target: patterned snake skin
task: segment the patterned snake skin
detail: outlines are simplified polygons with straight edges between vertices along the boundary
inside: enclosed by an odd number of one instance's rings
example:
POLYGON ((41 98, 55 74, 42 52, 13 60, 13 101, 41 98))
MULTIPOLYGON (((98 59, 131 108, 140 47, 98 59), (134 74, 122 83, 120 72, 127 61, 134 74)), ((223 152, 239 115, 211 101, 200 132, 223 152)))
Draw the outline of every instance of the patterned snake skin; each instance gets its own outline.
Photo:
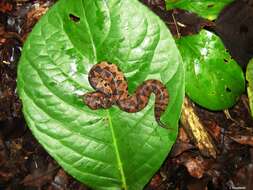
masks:
POLYGON ((83 101, 90 109, 94 110, 102 108, 106 109, 111 107, 112 105, 116 105, 122 110, 126 112, 133 113, 137 112, 141 110, 147 106, 152 91, 155 95, 155 105, 154 112, 156 120, 160 126, 165 127, 165 126, 160 120, 161 115, 164 113, 168 105, 169 99, 168 91, 165 86, 158 80, 146 80, 138 87, 133 95, 129 95, 128 90, 128 85, 123 73, 119 69, 115 64, 111 64, 107 62, 103 61, 93 66, 90 71, 88 77, 90 85, 97 91, 93 92, 90 92, 83 95, 83 101))

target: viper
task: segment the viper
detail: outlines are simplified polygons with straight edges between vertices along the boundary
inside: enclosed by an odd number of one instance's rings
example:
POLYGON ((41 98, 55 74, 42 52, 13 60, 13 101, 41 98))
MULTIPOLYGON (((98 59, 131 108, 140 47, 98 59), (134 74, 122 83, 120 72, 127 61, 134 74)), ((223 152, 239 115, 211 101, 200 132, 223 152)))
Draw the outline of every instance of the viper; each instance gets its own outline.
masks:
POLYGON ((131 113, 139 112, 147 106, 151 93, 155 93, 155 101, 154 112, 155 118, 158 124, 162 127, 166 127, 166 125, 162 123, 160 119, 162 114, 164 113, 168 105, 169 99, 169 95, 165 85, 159 80, 151 79, 145 81, 137 87, 136 91, 131 95, 129 94, 128 89, 128 84, 126 79, 122 71, 114 64, 104 61, 102 61, 91 68, 88 74, 88 78, 90 85, 94 88, 95 92, 89 92, 83 95, 83 101, 90 109, 95 110, 103 108, 103 109, 107 109, 114 105, 118 106, 122 110, 126 112, 131 113))

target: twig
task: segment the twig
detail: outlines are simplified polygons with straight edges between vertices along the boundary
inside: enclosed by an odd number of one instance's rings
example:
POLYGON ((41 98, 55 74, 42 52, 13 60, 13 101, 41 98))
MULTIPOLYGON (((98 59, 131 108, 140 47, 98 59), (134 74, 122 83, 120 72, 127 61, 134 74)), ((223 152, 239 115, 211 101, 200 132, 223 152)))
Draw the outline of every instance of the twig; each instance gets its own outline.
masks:
POLYGON ((174 24, 175 25, 178 38, 182 37, 181 36, 180 32, 179 31, 178 25, 176 19, 174 15, 174 12, 172 12, 172 16, 174 24))

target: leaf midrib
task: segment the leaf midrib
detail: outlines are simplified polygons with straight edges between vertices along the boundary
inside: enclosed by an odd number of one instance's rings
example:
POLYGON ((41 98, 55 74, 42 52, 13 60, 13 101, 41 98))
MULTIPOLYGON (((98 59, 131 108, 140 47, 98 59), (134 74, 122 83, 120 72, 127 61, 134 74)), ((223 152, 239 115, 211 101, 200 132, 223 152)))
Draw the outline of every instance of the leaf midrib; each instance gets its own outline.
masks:
POLYGON ((119 155, 119 150, 116 137, 115 134, 112 122, 109 110, 106 110, 109 123, 109 127, 111 132, 113 143, 114 148, 115 150, 116 158, 120 172, 122 182, 122 186, 124 190, 125 190, 129 189, 127 187, 126 180, 123 167, 121 160, 120 153, 119 155))
MULTIPOLYGON (((113 146, 115 150, 116 158, 119 170, 120 170, 121 179, 122 181, 122 185, 123 189, 127 190, 127 187, 126 180, 122 164, 121 159, 119 152, 119 150, 116 137, 111 118, 109 110, 106 110, 109 123, 109 127, 111 132, 113 142, 113 146)), ((82 6, 83 16, 87 19, 84 19, 86 24, 88 28, 88 34, 89 34, 92 46, 94 55, 95 56, 95 60, 97 60, 97 54, 96 49, 93 38, 91 32, 90 28, 86 15, 84 8, 84 5, 83 0, 81 0, 82 6)))

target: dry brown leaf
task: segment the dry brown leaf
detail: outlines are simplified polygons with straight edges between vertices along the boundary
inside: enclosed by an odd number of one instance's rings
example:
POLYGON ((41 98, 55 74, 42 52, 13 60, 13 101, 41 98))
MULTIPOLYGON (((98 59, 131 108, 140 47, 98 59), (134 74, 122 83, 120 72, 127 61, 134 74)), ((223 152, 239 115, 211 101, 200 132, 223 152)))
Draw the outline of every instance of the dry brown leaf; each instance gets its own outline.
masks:
POLYGON ((240 144, 253 146, 253 135, 233 135, 235 136, 230 136, 230 138, 240 144))
POLYGON ((185 166, 190 174, 190 175, 199 179, 202 178, 205 170, 204 165, 204 160, 199 157, 195 157, 197 158, 191 159, 185 162, 185 166))
POLYGON ((214 144, 212 139, 202 124, 199 117, 197 115, 194 110, 194 106, 190 101, 188 98, 185 98, 183 107, 182 111, 181 120, 182 125, 188 135, 198 148, 203 155, 206 156, 216 158, 217 152, 217 150, 214 144))
POLYGON ((53 174, 54 176, 55 170, 59 167, 55 167, 50 163, 48 166, 46 171, 42 170, 39 168, 34 170, 31 174, 27 175, 21 183, 22 184, 24 184, 26 186, 39 188, 39 189, 44 185, 48 183, 53 179, 53 174))

